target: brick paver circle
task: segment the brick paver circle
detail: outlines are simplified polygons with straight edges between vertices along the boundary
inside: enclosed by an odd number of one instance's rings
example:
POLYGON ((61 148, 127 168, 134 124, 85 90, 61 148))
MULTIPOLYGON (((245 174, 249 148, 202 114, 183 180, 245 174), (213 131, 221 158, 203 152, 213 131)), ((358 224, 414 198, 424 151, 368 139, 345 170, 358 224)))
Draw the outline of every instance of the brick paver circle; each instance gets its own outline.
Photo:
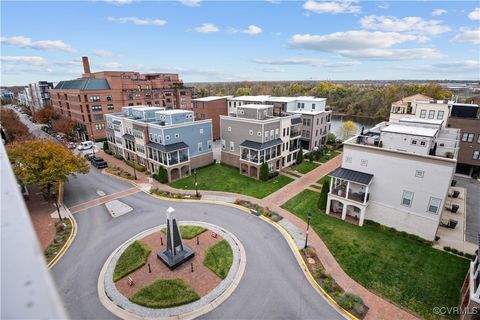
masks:
MULTIPOLYGON (((105 263, 100 274, 98 285, 99 296, 102 303, 109 310, 119 317, 125 319, 164 318, 174 317, 179 318, 192 318, 212 310, 227 298, 237 286, 244 272, 246 260, 243 246, 235 236, 227 230, 215 225, 198 221, 181 221, 179 225, 192 225, 199 226, 209 229, 203 235, 203 239, 199 240, 201 244, 196 252, 195 272, 190 274, 190 261, 169 275, 164 266, 158 261, 156 255, 160 240, 159 231, 167 225, 160 225, 141 232, 125 242, 112 253, 105 263), (188 282, 193 280, 193 289, 202 297, 198 300, 178 307, 156 309, 138 305, 128 300, 127 296, 138 290, 159 278, 177 278, 183 278, 188 282), (130 274, 134 280, 136 288, 128 286, 128 276, 114 283, 112 279, 114 270, 118 260, 127 247, 136 240, 141 240, 149 245, 152 251, 147 262, 155 268, 150 275, 144 270, 147 265, 130 274), (204 249, 209 245, 216 243, 220 239, 225 239, 232 248, 233 256, 232 265, 225 279, 221 279, 203 265, 204 249), (209 239, 211 232, 217 233, 218 238, 213 241, 209 239)), ((191 246, 196 239, 184 240, 187 244, 191 246)))

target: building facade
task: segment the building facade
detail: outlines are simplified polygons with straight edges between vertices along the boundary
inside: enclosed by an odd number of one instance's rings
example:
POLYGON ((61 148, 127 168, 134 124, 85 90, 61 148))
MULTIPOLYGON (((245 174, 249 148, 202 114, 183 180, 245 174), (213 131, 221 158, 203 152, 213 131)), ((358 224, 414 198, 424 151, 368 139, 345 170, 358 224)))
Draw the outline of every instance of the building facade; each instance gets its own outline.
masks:
POLYGON ((228 115, 227 98, 231 98, 231 96, 211 96, 207 97, 192 99, 192 105, 191 109, 195 115, 195 119, 200 120, 211 119, 212 121, 213 139, 216 140, 220 139, 220 115, 228 115))
POLYGON ((80 125, 80 129, 85 132, 87 139, 92 140, 102 139, 106 137, 106 123, 105 118, 106 114, 122 112, 122 106, 133 106, 142 105, 160 107, 168 109, 181 109, 185 110, 190 107, 191 89, 184 86, 178 75, 179 74, 161 73, 142 74, 138 72, 126 71, 112 71, 90 72, 88 57, 83 57, 84 74, 78 79, 59 82, 50 92, 52 105, 59 114, 77 121, 80 125))
POLYGON ((260 168, 263 163, 267 163, 270 172, 279 171, 281 168, 289 166, 295 163, 297 154, 300 149, 301 123, 301 119, 300 115, 273 116, 273 106, 269 105, 255 104, 243 104, 237 107, 236 113, 228 116, 220 116, 221 139, 222 147, 221 156, 222 162, 239 168, 241 173, 259 180, 260 174, 260 168))
POLYGON ((22 101, 32 112, 33 114, 46 106, 51 105, 50 90, 54 88, 54 83, 46 81, 38 81, 40 82, 31 83, 26 86, 23 92, 24 94, 24 101, 22 101))
POLYGON ((453 175, 455 170, 460 134, 458 129, 444 128, 442 120, 412 123, 408 120, 397 123, 383 122, 363 134, 352 138, 344 142, 344 149, 341 167, 330 173, 331 181, 326 213, 340 216, 343 220, 352 218, 361 226, 366 218, 384 225, 434 241, 453 175))

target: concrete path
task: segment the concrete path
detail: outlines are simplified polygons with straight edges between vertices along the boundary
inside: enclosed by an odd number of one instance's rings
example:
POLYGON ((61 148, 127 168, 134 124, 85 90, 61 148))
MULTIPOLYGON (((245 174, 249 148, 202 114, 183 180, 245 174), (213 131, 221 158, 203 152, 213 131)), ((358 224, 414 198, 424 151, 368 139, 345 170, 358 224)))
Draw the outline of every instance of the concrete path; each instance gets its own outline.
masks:
POLYGON ((453 179, 457 181, 457 186, 467 189, 466 208, 466 231, 465 235, 466 241, 473 243, 478 243, 479 239, 480 227, 480 183, 478 180, 468 177, 457 175, 455 175, 453 179))

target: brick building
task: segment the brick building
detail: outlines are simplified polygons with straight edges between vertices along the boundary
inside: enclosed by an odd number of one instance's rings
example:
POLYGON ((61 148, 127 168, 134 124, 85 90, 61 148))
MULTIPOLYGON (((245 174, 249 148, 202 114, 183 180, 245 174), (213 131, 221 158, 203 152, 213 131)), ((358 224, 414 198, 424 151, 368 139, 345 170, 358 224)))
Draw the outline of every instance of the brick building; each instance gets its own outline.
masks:
POLYGON ((208 97, 198 98, 192 100, 192 106, 191 110, 195 113, 195 119, 199 120, 212 119, 213 135, 213 139, 216 140, 220 139, 220 115, 228 115, 227 99, 233 96, 210 96, 208 97))
POLYGON ((109 71, 91 72, 88 57, 82 57, 84 72, 81 78, 59 82, 50 92, 52 105, 58 113, 79 123, 79 134, 81 139, 96 140, 106 138, 105 127, 105 114, 113 113, 122 111, 122 107, 140 105, 163 107, 167 109, 186 109, 191 107, 191 89, 185 87, 177 74, 165 73, 149 73, 145 74, 131 71, 109 71))

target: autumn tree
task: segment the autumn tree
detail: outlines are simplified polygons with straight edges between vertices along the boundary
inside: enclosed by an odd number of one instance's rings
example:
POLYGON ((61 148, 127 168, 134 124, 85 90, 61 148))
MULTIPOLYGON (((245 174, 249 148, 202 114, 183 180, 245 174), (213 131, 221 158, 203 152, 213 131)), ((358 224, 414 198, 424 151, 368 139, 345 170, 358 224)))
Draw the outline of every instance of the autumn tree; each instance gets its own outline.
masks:
POLYGON ((338 137, 339 135, 340 139, 344 141, 351 137, 355 135, 357 131, 357 128, 353 121, 350 120, 345 122, 337 129, 338 137))
POLYGON ((235 93, 235 96, 248 96, 252 95, 252 91, 251 88, 245 87, 240 87, 242 88, 238 88, 235 93))
POLYGON ((51 187, 60 182, 64 182, 68 180, 68 176, 79 173, 84 174, 88 173, 89 167, 86 160, 82 156, 74 154, 61 145, 52 141, 40 140, 32 140, 21 143, 16 142, 8 146, 7 150, 10 161, 12 161, 14 171, 18 179, 25 185, 34 184, 39 185, 45 192, 50 195, 51 187))
POLYGON ((10 109, 2 108, 0 110, 0 117, 2 128, 4 129, 6 136, 8 144, 15 141, 22 141, 34 139, 26 125, 21 122, 19 117, 18 117, 17 113, 10 109))
POLYGON ((52 124, 53 120, 59 119, 59 115, 55 112, 54 108, 50 106, 46 106, 35 113, 35 120, 40 123, 47 124, 52 127, 52 124))
POLYGON ((73 141, 75 138, 75 129, 77 124, 74 120, 66 118, 59 118, 61 119, 54 120, 52 123, 52 127, 54 131, 64 133, 66 136, 68 140, 73 141))

